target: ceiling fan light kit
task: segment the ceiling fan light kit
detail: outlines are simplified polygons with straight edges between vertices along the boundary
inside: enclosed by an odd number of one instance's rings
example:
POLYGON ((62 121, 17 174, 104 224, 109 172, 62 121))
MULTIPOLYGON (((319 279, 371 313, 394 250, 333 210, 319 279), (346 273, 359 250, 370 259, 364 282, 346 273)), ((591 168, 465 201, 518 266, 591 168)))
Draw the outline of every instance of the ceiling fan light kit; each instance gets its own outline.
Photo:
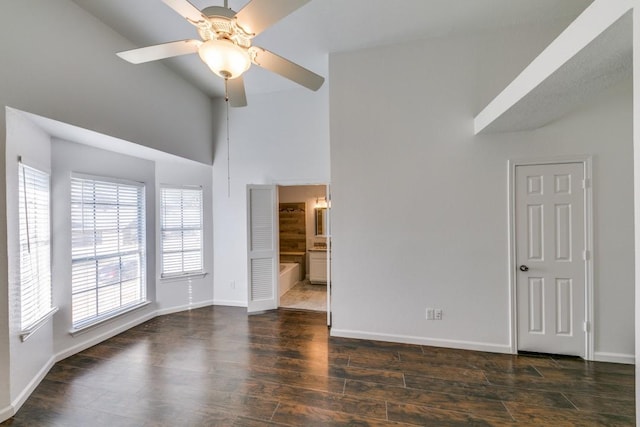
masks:
POLYGON ((183 40, 121 52, 117 55, 134 64, 142 63, 197 52, 204 63, 217 75, 227 80, 235 80, 233 85, 228 84, 228 98, 233 106, 246 106, 246 99, 242 74, 249 69, 252 63, 284 77, 314 91, 322 86, 324 78, 303 67, 262 48, 252 46, 252 38, 276 22, 309 2, 311 0, 250 0, 238 13, 225 7, 213 6, 200 11, 187 0, 161 0, 196 27, 202 40, 183 40))
POLYGON ((204 42, 200 47, 198 51, 200 57, 216 75, 226 79, 234 79, 242 75, 251 66, 251 60, 247 50, 240 47, 229 40, 225 39, 215 39, 204 42))

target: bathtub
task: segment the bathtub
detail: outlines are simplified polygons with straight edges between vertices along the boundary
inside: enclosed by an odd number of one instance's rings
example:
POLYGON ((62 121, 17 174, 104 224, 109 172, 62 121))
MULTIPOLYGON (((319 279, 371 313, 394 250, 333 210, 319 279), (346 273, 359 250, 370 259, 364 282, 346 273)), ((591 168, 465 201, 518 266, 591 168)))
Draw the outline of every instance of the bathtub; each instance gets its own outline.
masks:
POLYGON ((300 267, 298 263, 280 263, 279 282, 279 295, 280 297, 290 289, 298 282, 300 275, 300 267))

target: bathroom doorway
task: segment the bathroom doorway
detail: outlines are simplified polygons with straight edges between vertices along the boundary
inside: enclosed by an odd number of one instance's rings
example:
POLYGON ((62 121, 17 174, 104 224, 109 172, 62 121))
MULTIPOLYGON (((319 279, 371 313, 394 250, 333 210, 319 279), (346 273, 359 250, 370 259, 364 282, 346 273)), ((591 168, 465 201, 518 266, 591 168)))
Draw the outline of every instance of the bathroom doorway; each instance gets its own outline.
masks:
POLYGON ((328 289, 329 278, 328 251, 329 247, 327 185, 293 185, 291 186, 278 186, 279 214, 279 248, 280 268, 278 285, 279 307, 320 312, 327 312, 329 300, 328 289))

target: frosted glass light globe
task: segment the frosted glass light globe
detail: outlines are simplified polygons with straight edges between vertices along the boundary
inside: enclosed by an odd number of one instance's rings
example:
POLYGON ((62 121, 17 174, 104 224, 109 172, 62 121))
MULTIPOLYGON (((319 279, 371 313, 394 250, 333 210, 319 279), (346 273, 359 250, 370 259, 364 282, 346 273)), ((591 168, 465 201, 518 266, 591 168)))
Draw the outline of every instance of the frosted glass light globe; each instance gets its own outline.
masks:
POLYGON ((226 79, 233 79, 239 77, 250 67, 251 63, 249 55, 246 49, 241 48, 229 40, 223 39, 214 39, 204 42, 200 47, 198 53, 201 58, 215 74, 226 79))

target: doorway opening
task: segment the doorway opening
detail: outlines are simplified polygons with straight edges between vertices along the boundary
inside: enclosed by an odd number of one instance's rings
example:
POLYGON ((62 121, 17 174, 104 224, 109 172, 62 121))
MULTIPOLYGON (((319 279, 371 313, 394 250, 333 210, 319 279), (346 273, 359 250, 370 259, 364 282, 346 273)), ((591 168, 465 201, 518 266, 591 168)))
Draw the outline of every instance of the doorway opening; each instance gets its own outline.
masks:
POLYGON ((279 307, 312 311, 328 312, 328 253, 329 247, 327 185, 294 185, 292 186, 278 186, 279 259, 280 259, 278 281, 279 307))

